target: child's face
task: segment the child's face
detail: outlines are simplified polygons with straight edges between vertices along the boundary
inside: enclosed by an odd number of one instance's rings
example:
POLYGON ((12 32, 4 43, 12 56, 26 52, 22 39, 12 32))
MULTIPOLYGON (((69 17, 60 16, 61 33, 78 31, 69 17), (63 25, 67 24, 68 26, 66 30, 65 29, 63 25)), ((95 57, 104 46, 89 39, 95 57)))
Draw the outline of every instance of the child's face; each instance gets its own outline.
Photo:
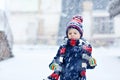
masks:
POLYGON ((80 39, 81 35, 78 30, 74 29, 75 28, 71 28, 68 30, 68 34, 67 34, 69 39, 74 39, 76 40, 80 39))

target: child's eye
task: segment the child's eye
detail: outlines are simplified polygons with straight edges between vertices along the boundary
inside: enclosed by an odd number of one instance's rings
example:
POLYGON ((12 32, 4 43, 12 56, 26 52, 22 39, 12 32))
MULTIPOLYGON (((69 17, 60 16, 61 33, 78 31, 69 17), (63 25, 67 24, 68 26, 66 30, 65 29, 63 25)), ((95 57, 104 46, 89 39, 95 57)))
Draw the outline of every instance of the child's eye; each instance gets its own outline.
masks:
POLYGON ((69 33, 70 36, 72 33, 69 33))
POLYGON ((76 34, 78 33, 73 33, 76 34))

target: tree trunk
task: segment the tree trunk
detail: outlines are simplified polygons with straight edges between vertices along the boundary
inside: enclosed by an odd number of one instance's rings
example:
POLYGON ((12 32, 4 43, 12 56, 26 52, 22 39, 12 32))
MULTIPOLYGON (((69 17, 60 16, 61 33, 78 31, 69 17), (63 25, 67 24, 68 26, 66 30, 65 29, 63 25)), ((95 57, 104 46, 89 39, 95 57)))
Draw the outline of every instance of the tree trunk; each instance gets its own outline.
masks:
POLYGON ((6 59, 11 58, 9 57, 13 57, 11 49, 7 39, 7 37, 3 31, 0 31, 0 61, 6 59))

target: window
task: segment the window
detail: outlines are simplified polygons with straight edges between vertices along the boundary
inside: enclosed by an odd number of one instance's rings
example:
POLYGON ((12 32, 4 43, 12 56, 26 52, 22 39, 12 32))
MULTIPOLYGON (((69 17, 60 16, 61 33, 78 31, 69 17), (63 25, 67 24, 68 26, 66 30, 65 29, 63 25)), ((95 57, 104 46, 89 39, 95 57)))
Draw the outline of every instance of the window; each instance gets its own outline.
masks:
POLYGON ((94 17, 93 22, 94 22, 93 25, 94 25, 93 32, 97 34, 110 34, 114 33, 114 29, 112 20, 109 19, 109 17, 104 16, 106 17, 94 17))

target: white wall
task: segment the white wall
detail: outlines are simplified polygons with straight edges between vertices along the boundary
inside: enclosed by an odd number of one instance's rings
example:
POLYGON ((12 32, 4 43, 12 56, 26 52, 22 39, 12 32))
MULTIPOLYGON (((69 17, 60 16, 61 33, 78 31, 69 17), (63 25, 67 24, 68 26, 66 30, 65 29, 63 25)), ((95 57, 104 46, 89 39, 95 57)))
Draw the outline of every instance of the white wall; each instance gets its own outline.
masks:
POLYGON ((5 0, 6 2, 5 1, 6 6, 9 11, 16 11, 20 12, 20 11, 24 12, 28 12, 31 11, 29 12, 33 11, 37 11, 38 9, 38 0, 5 0))
POLYGON ((5 0, 0 0, 0 10, 5 10, 5 0))
POLYGON ((32 39, 34 42, 37 37, 37 31, 39 30, 37 30, 39 26, 39 22, 42 20, 43 20, 42 23, 43 24, 42 27, 44 31, 42 32, 44 32, 43 36, 50 36, 55 35, 57 36, 58 27, 60 14, 61 8, 61 0, 6 0, 5 6, 7 10, 8 13, 9 11, 9 20, 13 34, 14 38, 14 42, 17 43, 25 43, 30 41, 31 43, 32 39), (40 1, 40 6, 39 4, 40 1))
POLYGON ((36 36, 37 31, 36 30, 38 26, 37 20, 36 20, 34 16, 29 15, 25 15, 15 14, 17 15, 12 15, 8 18, 10 18, 9 21, 11 25, 12 32, 14 37, 14 42, 17 43, 25 43, 30 40, 33 39, 34 40, 36 36))
POLYGON ((114 20, 115 31, 115 35, 120 38, 120 15, 119 15, 115 17, 114 20))

